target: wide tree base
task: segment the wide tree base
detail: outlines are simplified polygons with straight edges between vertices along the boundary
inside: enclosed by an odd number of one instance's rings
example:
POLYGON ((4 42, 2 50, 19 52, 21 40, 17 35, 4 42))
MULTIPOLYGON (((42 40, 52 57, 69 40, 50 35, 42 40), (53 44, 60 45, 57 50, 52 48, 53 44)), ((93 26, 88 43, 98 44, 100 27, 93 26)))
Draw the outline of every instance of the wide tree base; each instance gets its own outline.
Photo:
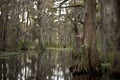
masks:
POLYGON ((95 69, 82 67, 82 69, 80 66, 76 66, 74 65, 69 68, 69 69, 73 76, 82 75, 97 75, 95 76, 99 75, 99 76, 103 75, 102 69, 95 69))

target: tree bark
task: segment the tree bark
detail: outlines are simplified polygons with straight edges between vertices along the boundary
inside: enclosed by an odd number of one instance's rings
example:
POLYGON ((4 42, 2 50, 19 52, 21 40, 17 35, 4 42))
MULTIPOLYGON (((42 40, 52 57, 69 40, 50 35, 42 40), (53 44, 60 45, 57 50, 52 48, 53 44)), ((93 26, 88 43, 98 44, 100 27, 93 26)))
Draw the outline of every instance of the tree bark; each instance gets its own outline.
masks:
POLYGON ((115 17, 113 18, 117 18, 115 19, 117 20, 113 19, 114 26, 113 24, 114 28, 113 26, 112 28, 114 32, 113 36, 112 40, 113 38, 113 45, 114 49, 113 47, 114 54, 113 63, 112 67, 113 73, 118 74, 120 74, 120 13, 119 15, 120 11, 120 0, 114 0, 114 2, 113 6, 114 4, 113 8, 114 6, 113 11, 115 12, 115 17), (115 10, 116 11, 114 11, 114 10, 115 10))
POLYGON ((100 42, 99 42, 101 47, 102 57, 102 61, 105 62, 106 62, 106 59, 108 63, 108 56, 111 50, 112 50, 112 45, 111 47, 112 43, 112 42, 111 38, 113 33, 112 26, 114 25, 111 24, 113 21, 115 17, 114 14, 113 6, 114 7, 113 5, 114 1, 112 0, 100 0, 100 25, 99 30, 98 30, 100 34, 99 33, 100 38, 100 42))
POLYGON ((43 1, 42 0, 38 0, 38 6, 37 4, 38 12, 38 23, 39 31, 39 35, 38 40, 39 38, 39 43, 38 47, 41 49, 43 49, 43 36, 42 38, 43 33, 43 29, 42 26, 43 28, 42 17, 43 19, 42 15, 43 13, 42 12, 43 8, 42 4, 43 6, 43 1))
MULTIPOLYGON (((7 29, 8 16, 8 11, 10 10, 6 9, 4 10, 3 8, 1 11, 1 17, 2 23, 1 21, 2 26, 1 33, 1 49, 4 50, 6 49, 7 43, 6 36, 7 38, 7 31, 6 27, 7 29)), ((6 3, 5 6, 8 7, 8 4, 10 3, 6 3)))
POLYGON ((84 40, 84 44, 86 48, 86 51, 85 52, 87 56, 89 69, 92 70, 98 70, 96 69, 100 68, 100 64, 97 51, 96 44, 96 16, 95 18, 96 14, 95 12, 96 8, 96 0, 85 0, 87 1, 86 4, 86 13, 84 25, 83 28, 84 26, 84 32, 85 30, 84 34, 85 32, 84 37, 85 37, 84 40))

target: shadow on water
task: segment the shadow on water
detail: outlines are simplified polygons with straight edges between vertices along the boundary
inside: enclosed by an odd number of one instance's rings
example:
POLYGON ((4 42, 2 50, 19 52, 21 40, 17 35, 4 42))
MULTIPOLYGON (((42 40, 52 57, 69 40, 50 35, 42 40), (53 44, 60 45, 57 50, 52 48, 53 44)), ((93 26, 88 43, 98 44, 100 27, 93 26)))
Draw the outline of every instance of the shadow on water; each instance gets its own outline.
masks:
POLYGON ((62 51, 52 50, 48 50, 43 52, 31 51, 23 51, 11 53, 6 53, 0 54, 0 80, 120 80, 120 79, 112 79, 108 77, 104 77, 104 75, 101 79, 101 77, 91 76, 87 76, 87 75, 72 77, 70 73, 69 72, 69 68, 71 64, 72 61, 71 56, 71 52, 69 51, 62 51))

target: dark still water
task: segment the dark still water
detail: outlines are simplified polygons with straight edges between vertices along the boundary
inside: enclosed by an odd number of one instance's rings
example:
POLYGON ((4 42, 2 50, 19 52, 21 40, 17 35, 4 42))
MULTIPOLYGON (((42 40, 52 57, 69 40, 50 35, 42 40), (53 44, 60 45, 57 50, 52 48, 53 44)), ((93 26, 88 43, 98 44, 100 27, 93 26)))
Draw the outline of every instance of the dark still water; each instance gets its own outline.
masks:
POLYGON ((102 76, 104 77, 88 76, 77 76, 73 78, 69 71, 69 68, 72 62, 72 58, 71 53, 70 51, 54 50, 48 50, 43 52, 37 51, 22 51, 10 53, 6 52, 4 52, 1 54, 0 55, 0 80, 120 80, 120 79, 111 79, 113 78, 102 76))

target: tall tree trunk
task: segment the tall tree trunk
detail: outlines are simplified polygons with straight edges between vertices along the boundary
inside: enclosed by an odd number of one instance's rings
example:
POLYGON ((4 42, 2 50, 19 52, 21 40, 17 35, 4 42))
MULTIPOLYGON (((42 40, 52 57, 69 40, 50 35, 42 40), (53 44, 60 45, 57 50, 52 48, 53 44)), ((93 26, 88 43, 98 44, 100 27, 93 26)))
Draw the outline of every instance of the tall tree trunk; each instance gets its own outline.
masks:
MULTIPOLYGON (((2 44, 1 49, 4 50, 6 49, 7 43, 6 44, 7 40, 6 41, 7 33, 7 28, 6 30, 7 26, 8 16, 8 9, 3 10, 1 12, 2 24, 2 28, 1 32, 2 30, 1 35, 2 33, 1 38, 2 42, 1 40, 2 43, 0 44, 2 44)), ((6 5, 7 8, 8 3, 4 4, 6 5)))
POLYGON ((38 6, 37 4, 38 12, 38 23, 39 31, 39 35, 38 40, 39 38, 39 43, 38 47, 41 49, 43 49, 43 42, 42 37, 43 31, 41 30, 43 30, 42 26, 43 28, 42 17, 42 13, 43 15, 42 11, 43 7, 42 4, 43 6, 43 1, 42 0, 38 0, 38 6))
POLYGON ((75 46, 76 52, 80 53, 79 52, 80 46, 81 46, 80 41, 80 36, 79 29, 78 31, 76 20, 74 23, 74 27, 75 39, 75 46))
MULTIPOLYGON (((71 17, 70 19, 73 26, 72 29, 74 31, 75 39, 75 51, 77 52, 74 52, 78 54, 76 55, 77 57, 79 52, 80 54, 80 49, 81 43, 80 34, 78 26, 78 24, 77 20, 79 15, 75 13, 78 13, 78 9, 76 7, 74 8, 73 9, 72 15, 74 19, 73 21, 71 17)), ((73 4, 76 5, 76 0, 73 0, 73 4)), ((67 14, 68 16, 68 12, 67 10, 67 14)))
MULTIPOLYGON (((103 54, 104 56, 107 52, 108 54, 108 50, 112 49, 112 50, 114 53, 114 55, 112 67, 112 71, 113 73, 117 73, 120 72, 120 57, 119 59, 120 55, 120 23, 119 25, 120 21, 120 13, 119 15, 120 11, 120 0, 100 0, 101 4, 101 25, 100 29, 101 33, 101 39, 102 39, 104 40, 100 43, 102 43, 102 48, 103 54), (112 46, 105 46, 107 45, 107 44, 107 43, 112 46), (105 47, 107 47, 107 50, 104 48, 105 47), (106 44, 106 40, 107 42, 106 44)), ((107 56, 103 57, 106 58, 106 57, 107 56)))
POLYGON ((95 26, 96 22, 96 16, 95 18, 96 14, 95 15, 96 7, 96 0, 85 0, 87 1, 86 4, 86 13, 84 25, 83 28, 84 26, 85 35, 83 36, 85 36, 84 40, 84 44, 86 47, 86 53, 88 61, 88 65, 90 70, 95 70, 99 68, 100 68, 100 64, 97 51, 96 44, 96 24, 95 26))
POLYGON ((82 42, 85 47, 86 48, 82 48, 82 52, 80 56, 80 60, 76 61, 76 62, 72 67, 71 65, 70 70, 73 74, 74 75, 75 73, 80 71, 80 74, 81 72, 84 73, 84 72, 90 74, 88 73, 92 74, 90 73, 95 74, 100 73, 99 70, 100 72, 100 67, 101 67, 97 51, 96 42, 96 13, 95 15, 96 9, 96 0, 86 0, 85 5, 86 5, 85 10, 86 8, 86 12, 83 28, 83 37, 84 41, 82 42), (77 71, 78 69, 79 71, 77 71), (76 69, 77 67, 77 70, 76 69))
MULTIPOLYGON (((27 28, 27 23, 25 23, 25 19, 26 21, 25 16, 25 9, 26 11, 25 4, 27 2, 23 2, 22 6, 23 5, 22 19, 22 23, 24 28, 24 39, 22 47, 22 50, 27 50, 26 40, 27 28)), ((27 22, 28 20, 28 13, 27 15, 27 22)), ((27 7, 28 7, 28 6, 27 5, 27 7)))
POLYGON ((112 65, 113 73, 115 73, 115 74, 120 74, 120 0, 114 0, 114 4, 113 4, 114 6, 113 7, 114 7, 113 10, 115 12, 115 14, 116 15, 115 18, 116 18, 116 20, 113 18, 113 23, 115 24, 113 25, 114 27, 111 28, 114 30, 113 38, 112 39, 113 39, 113 44, 114 46, 113 46, 114 48, 113 49, 114 51, 113 65, 112 65), (114 10, 115 10, 115 11, 114 10), (115 26, 114 25, 115 25, 115 26))
POLYGON ((110 34, 113 34, 112 27, 114 25, 111 25, 111 21, 113 20, 113 15, 115 17, 113 14, 113 2, 115 1, 111 0, 100 0, 100 23, 101 23, 98 32, 99 30, 100 36, 100 42, 99 42, 101 46, 102 54, 102 61, 105 62, 106 62, 106 59, 108 62, 108 56, 112 48, 111 44, 112 46, 111 42, 112 43, 111 39, 112 35, 110 34))

